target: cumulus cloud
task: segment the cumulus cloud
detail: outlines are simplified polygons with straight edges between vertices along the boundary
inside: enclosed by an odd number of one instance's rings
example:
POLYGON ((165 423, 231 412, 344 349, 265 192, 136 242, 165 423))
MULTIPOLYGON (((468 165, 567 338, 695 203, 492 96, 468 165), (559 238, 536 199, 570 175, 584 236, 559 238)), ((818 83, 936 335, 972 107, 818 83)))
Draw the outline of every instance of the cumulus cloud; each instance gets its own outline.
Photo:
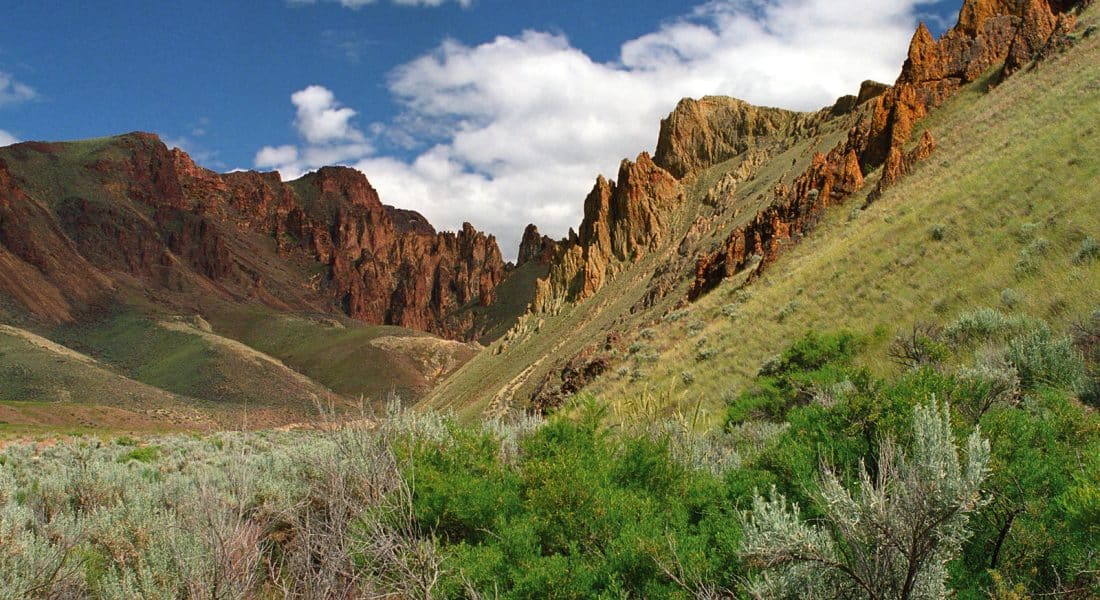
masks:
POLYGON ((297 162, 299 157, 297 147, 290 145, 282 145, 284 146, 272 147, 270 146, 262 148, 257 154, 254 161, 255 166, 259 168, 267 168, 278 169, 279 167, 297 162))
POLYGON ((284 178, 291 179, 296 178, 311 168, 357 160, 373 153, 374 148, 365 135, 351 122, 357 113, 352 109, 341 105, 331 90, 319 85, 312 85, 291 94, 291 102, 296 108, 295 129, 305 144, 300 148, 293 145, 267 146, 260 149, 253 160, 256 167, 278 170, 284 178))
POLYGON ((37 94, 33 88, 16 80, 9 74, 5 72, 0 72, 0 107, 19 103, 31 100, 35 98, 37 94))
POLYGON ((17 143, 20 141, 19 139, 10 133, 4 130, 0 129, 0 147, 2 147, 17 143))
POLYGON ((313 144, 320 144, 339 141, 363 141, 364 135, 349 123, 357 113, 353 109, 339 106, 332 91, 318 85, 312 85, 291 95, 291 101, 297 108, 296 128, 307 141, 313 144))
MULTIPOLYGON (((364 153, 359 159, 346 159, 366 173, 387 203, 420 211, 437 227, 454 228, 467 220, 498 235, 506 255, 514 254, 525 223, 534 221, 543 232, 560 237, 581 219, 582 200, 599 172, 615 177, 620 159, 655 147, 659 122, 681 98, 717 94, 734 96, 757 104, 807 110, 828 105, 839 96, 855 92, 863 79, 893 80, 898 73, 923 0, 711 0, 648 34, 624 43, 615 62, 596 62, 559 34, 531 31, 471 46, 448 40, 430 53, 394 70, 388 85, 403 112, 378 133, 392 144, 421 149, 416 157, 406 161, 364 153)), ((300 153, 294 162, 300 169, 317 167, 300 153)))
MULTIPOLYGON (((391 0, 393 4, 403 6, 415 6, 436 7, 452 1, 465 8, 471 6, 473 0, 391 0)), ((356 9, 366 6, 376 4, 378 0, 321 0, 324 1, 336 1, 342 6, 347 8, 356 9)), ((319 0, 287 0, 290 5, 305 5, 316 4, 319 0)))

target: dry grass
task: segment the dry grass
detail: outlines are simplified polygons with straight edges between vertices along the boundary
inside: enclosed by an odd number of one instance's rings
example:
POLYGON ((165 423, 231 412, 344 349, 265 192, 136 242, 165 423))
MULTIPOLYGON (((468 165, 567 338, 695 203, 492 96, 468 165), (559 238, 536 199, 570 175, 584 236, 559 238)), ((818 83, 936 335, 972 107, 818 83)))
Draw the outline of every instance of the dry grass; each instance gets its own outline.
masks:
MULTIPOLYGON (((605 377, 591 389, 621 412, 633 412, 641 397, 665 407, 689 407, 699 402, 717 416, 723 396, 743 388, 764 361, 808 330, 851 329, 870 334, 874 344, 886 344, 898 333, 921 321, 942 321, 974 307, 994 306, 1014 314, 1037 316, 1063 328, 1100 306, 1100 261, 1075 260, 1085 239, 1100 235, 1100 141, 1097 131, 1100 96, 1093 91, 1100 83, 1100 40, 1092 36, 1073 50, 984 93, 977 84, 922 123, 938 138, 939 150, 910 176, 866 211, 852 211, 864 198, 857 197, 829 213, 821 227, 769 269, 767 276, 742 290, 729 282, 687 309, 684 320, 703 324, 700 330, 685 329, 681 323, 657 323, 652 370, 642 386, 625 378, 605 377), (698 344, 703 339, 718 352, 706 361, 698 361, 698 344), (690 369, 695 382, 685 386, 681 374, 690 369)), ((1085 27, 1097 21, 1096 8, 1085 14, 1085 27)), ((888 362, 868 365, 880 371, 894 368, 888 362)))

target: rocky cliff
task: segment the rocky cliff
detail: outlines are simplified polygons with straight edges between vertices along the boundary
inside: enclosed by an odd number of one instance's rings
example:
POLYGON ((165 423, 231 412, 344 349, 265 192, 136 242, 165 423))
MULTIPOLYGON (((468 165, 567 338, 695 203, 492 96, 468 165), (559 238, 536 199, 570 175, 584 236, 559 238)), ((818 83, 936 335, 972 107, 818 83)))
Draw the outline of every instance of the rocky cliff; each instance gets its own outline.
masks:
POLYGON ((750 149, 763 149, 780 144, 790 135, 799 123, 800 113, 779 109, 758 107, 734 98, 724 97, 705 97, 698 100, 685 98, 668 117, 662 121, 654 161, 678 179, 696 174, 701 170, 739 155, 750 149))
POLYGON ((259 302, 280 309, 341 312, 369 323, 401 325, 459 339, 470 335, 472 320, 457 310, 467 305, 492 303, 496 287, 509 272, 495 240, 466 224, 460 232, 436 232, 420 214, 384 206, 364 175, 348 168, 326 168, 286 184, 275 173, 217 173, 198 167, 184 152, 169 149, 154 135, 137 133, 108 139, 68 144, 22 143, 0 151, 0 293, 39 319, 61 322, 135 292, 157 302, 185 305, 212 296, 231 301, 259 302))
POLYGON ((767 267, 781 247, 781 241, 802 233, 815 222, 821 209, 841 200, 863 187, 863 175, 881 168, 878 182, 868 198, 871 202, 935 150, 935 138, 927 130, 910 150, 917 122, 957 93, 964 86, 1000 67, 991 77, 1001 79, 1017 72, 1074 29, 1075 18, 1070 8, 1079 3, 1044 0, 965 0, 958 24, 937 41, 922 23, 911 41, 908 56, 896 84, 876 94, 871 108, 841 144, 827 154, 814 157, 812 166, 791 185, 775 189, 775 201, 748 224, 732 231, 719 250, 697 259, 696 279, 689 295, 694 299, 750 263, 750 258, 758 255, 757 272, 767 267))
POLYGON ((674 176, 656 164, 647 153, 642 153, 635 161, 623 160, 616 183, 600 176, 584 203, 584 214, 579 233, 570 232, 569 238, 559 247, 548 276, 538 281, 533 307, 536 312, 551 311, 561 307, 565 302, 582 300, 591 296, 626 262, 636 262, 667 240, 674 210, 685 202, 685 191, 674 176))
POLYGON ((529 262, 536 262, 541 265, 545 266, 550 264, 558 250, 558 242, 547 236, 541 235, 536 225, 530 223, 525 229, 519 249, 516 267, 521 266, 529 262))

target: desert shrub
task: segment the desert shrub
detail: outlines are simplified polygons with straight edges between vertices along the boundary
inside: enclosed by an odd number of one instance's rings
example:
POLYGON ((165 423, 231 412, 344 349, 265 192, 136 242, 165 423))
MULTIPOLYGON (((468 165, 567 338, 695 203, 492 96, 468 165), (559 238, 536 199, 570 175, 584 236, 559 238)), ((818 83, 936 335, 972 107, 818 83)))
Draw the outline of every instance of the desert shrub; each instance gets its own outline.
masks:
POLYGON ((1036 234, 1040 228, 1039 224, 1031 222, 1021 224, 1015 234, 1015 236, 1018 242, 1025 244, 1034 239, 1036 234))
POLYGON ((684 385, 691 385, 695 382, 695 378, 694 374, 690 371, 684 371, 680 373, 680 378, 684 385))
POLYGON ((948 596, 947 567, 969 536, 969 515, 984 504, 981 487, 988 474, 990 445, 975 431, 967 442, 965 464, 960 462, 947 410, 934 405, 915 409, 912 422, 913 444, 908 453, 887 442, 881 448, 876 475, 861 468, 855 489, 850 491, 834 468, 822 467, 816 503, 827 525, 804 522, 797 504, 789 505, 786 498, 773 489, 770 498, 755 496, 752 510, 742 514, 745 535, 740 551, 749 563, 762 569, 766 574, 749 585, 749 595, 759 598, 796 597, 839 598, 942 598, 948 596))
POLYGON ((940 241, 944 240, 947 234, 948 229, 946 225, 942 223, 940 223, 933 226, 930 231, 930 238, 934 241, 940 241))
POLYGON ((1081 357, 1075 349, 1071 338, 1067 336, 1057 336, 1044 326, 1035 329, 1011 340, 1004 353, 1004 361, 1017 371, 1021 384, 1026 389, 1034 389, 1042 384, 1069 390, 1076 389, 1084 373, 1084 365, 1081 357))
POLYGON ((1082 242, 1075 255, 1074 260, 1074 264, 1082 265, 1100 259, 1100 242, 1090 236, 1085 238, 1082 242))
POLYGON ((988 308, 983 308, 972 312, 963 313, 957 317, 955 321, 946 326, 943 331, 944 339, 956 345, 967 345, 982 342, 993 342, 1006 340, 1014 334, 1023 330, 1032 324, 1025 318, 1009 317, 998 311, 988 308))
POLYGON ((654 329, 650 328, 646 328, 641 330, 640 335, 643 339, 648 340, 652 340, 657 337, 657 333, 654 329))
POLYGON ((717 348, 713 346, 705 345, 697 349, 695 356, 696 361, 701 362, 707 361, 716 356, 719 352, 717 348))
POLYGON ((1007 308, 1011 309, 1016 307, 1024 301, 1024 296, 1016 290, 1011 288, 1005 288, 1000 295, 1001 304, 1007 308))
POLYGON ((688 316, 688 311, 684 309, 679 309, 671 312, 665 315, 663 319, 665 322, 672 323, 677 322, 688 316))
MULTIPOLYGON (((46 523, 39 522, 28 508, 0 498, 0 600, 22 600, 26 598, 79 598, 86 594, 76 549, 79 533, 79 525, 71 519, 61 517, 46 523)), ((12 478, 0 471, 0 489, 14 490, 12 478)))
POLYGON ((1050 242, 1044 238, 1035 238, 1024 248, 1020 252, 1015 266, 1015 270, 1018 277, 1027 277, 1038 273, 1041 267, 1041 263, 1043 259, 1050 250, 1050 242))
POLYGON ((739 311, 739 305, 735 303, 730 303, 721 307, 720 312, 723 316, 732 319, 737 317, 739 311))
POLYGON ((977 423, 985 413, 995 406, 1005 406, 1013 404, 1019 399, 1021 392, 1021 383, 1015 368, 997 360, 981 361, 973 367, 960 369, 957 375, 959 389, 953 396, 956 407, 972 421, 977 423))
POLYGON ((909 368, 918 368, 938 364, 949 356, 950 352, 946 345, 941 342, 942 331, 939 327, 925 323, 916 323, 908 333, 897 335, 891 344, 889 354, 892 360, 896 363, 909 368))
POLYGON ((797 300, 791 300, 775 314, 776 321, 781 323, 796 313, 801 307, 801 303, 797 300))

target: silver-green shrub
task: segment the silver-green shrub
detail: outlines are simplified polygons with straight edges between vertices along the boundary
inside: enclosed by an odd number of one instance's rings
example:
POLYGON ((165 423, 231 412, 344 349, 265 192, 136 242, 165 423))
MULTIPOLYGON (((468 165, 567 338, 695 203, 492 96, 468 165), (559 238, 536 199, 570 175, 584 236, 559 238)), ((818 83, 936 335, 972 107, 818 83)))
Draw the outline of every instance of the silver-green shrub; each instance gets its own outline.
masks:
POLYGON ((749 564, 759 568, 763 574, 748 585, 748 593, 755 598, 866 598, 874 600, 940 599, 948 597, 946 564, 957 554, 968 536, 969 514, 985 503, 980 488, 989 471, 990 448, 976 428, 968 440, 965 465, 960 463, 946 408, 934 404, 913 410, 913 445, 906 453, 887 440, 880 448, 879 471, 874 477, 864 467, 852 491, 832 468, 822 467, 818 505, 826 521, 821 524, 804 522, 797 505, 789 505, 785 497, 772 490, 770 497, 755 496, 752 509, 743 513, 744 535, 741 552, 749 564))

